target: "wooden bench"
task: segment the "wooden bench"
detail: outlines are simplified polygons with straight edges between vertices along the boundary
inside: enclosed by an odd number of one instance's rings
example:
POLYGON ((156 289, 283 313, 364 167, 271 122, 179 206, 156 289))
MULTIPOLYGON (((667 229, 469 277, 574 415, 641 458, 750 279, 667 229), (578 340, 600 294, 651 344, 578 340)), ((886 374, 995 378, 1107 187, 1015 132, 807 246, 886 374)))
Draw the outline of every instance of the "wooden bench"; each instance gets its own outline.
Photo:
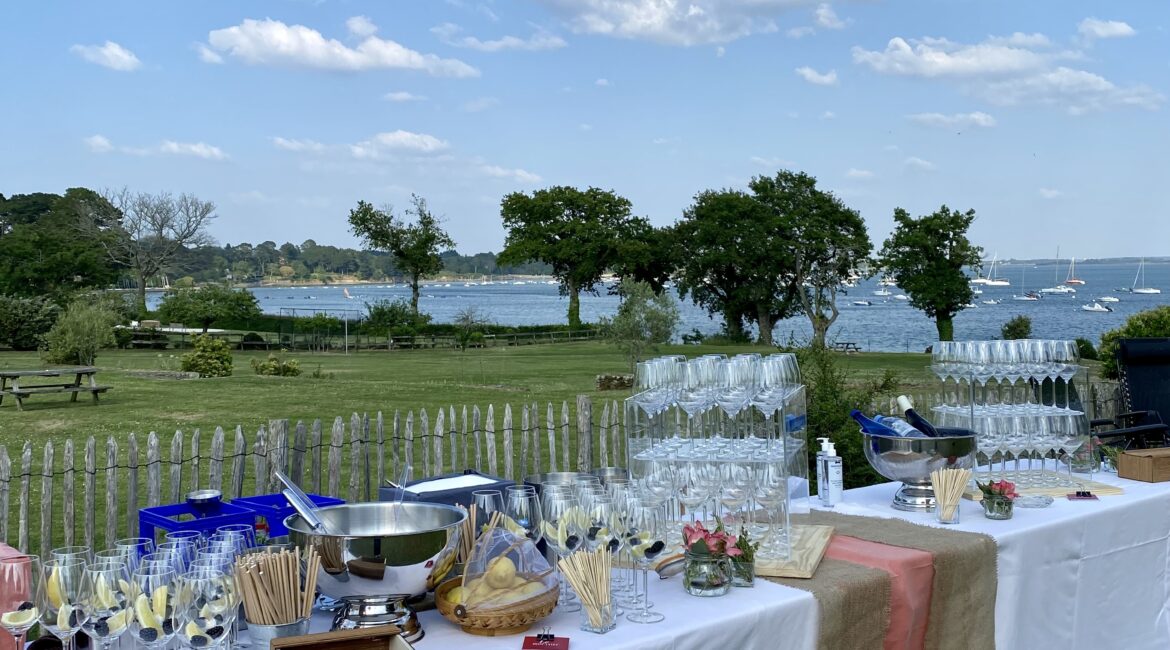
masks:
POLYGON ((833 342, 833 348, 838 351, 848 354, 856 353, 861 351, 860 347, 856 342, 846 341, 833 342))
POLYGON ((6 395, 15 398, 18 410, 23 410, 23 400, 35 394, 60 393, 69 393, 71 402, 76 402, 78 394, 86 392, 90 393, 95 404, 99 401, 99 394, 107 392, 113 387, 98 385, 95 376, 98 369, 91 367, 72 368, 30 371, 0 371, 0 404, 6 395), (21 386, 21 380, 27 378, 55 378, 71 374, 75 376, 72 382, 27 385, 21 386), (82 379, 88 379, 87 383, 83 383, 82 379))

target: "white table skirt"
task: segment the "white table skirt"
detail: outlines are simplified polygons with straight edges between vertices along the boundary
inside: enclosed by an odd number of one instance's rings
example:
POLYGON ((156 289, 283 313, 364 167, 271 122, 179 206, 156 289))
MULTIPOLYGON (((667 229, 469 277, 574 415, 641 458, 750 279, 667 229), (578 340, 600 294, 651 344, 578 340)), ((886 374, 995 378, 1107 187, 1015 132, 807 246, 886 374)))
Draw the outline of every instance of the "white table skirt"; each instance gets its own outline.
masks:
MULTIPOLYGON (((1101 497, 1099 501, 1070 501, 1058 498, 1048 509, 1016 509, 1011 521, 986 520, 978 503, 965 501, 961 505, 961 523, 948 528, 989 534, 998 544, 996 623, 996 645, 1002 650, 1045 648, 1098 649, 1107 648, 1166 650, 1170 647, 1170 483, 1145 483, 1121 479, 1111 474, 1096 474, 1093 480, 1124 487, 1125 495, 1101 497)), ((898 483, 889 483, 846 491, 837 513, 898 518, 920 524, 935 525, 934 514, 898 512, 889 506, 898 483)))

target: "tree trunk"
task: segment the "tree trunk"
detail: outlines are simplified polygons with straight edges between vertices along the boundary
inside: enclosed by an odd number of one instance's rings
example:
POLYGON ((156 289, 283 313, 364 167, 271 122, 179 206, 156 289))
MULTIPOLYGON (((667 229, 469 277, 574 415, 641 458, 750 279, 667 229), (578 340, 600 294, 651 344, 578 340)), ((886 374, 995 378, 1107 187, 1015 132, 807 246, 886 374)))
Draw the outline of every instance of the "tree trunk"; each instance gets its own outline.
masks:
POLYGON ((579 289, 573 285, 568 285, 569 304, 568 309, 568 321, 570 330, 577 330, 581 329, 579 292, 579 289))
POLYGON ((812 329, 812 338, 810 342, 810 346, 822 348, 826 347, 826 342, 827 332, 830 325, 830 321, 823 317, 811 317, 810 322, 812 329))
POLYGON ((954 332, 953 317, 947 316, 945 317, 940 315, 936 317, 936 325, 939 341, 954 341, 954 332))
POLYGON ((419 300, 419 280, 420 278, 418 274, 411 274, 411 288, 412 292, 411 301, 411 306, 412 312, 417 321, 419 310, 418 306, 419 300))
POLYGON ((760 345, 773 346, 773 331, 774 325, 770 312, 766 306, 761 305, 757 307, 757 323, 759 331, 758 342, 760 345))
POLYGON ((140 319, 147 317, 146 296, 146 278, 142 270, 136 271, 137 277, 136 306, 140 319))
POLYGON ((741 319, 737 313, 729 309, 724 312, 725 327, 728 337, 735 341, 742 339, 744 336, 744 332, 741 319))

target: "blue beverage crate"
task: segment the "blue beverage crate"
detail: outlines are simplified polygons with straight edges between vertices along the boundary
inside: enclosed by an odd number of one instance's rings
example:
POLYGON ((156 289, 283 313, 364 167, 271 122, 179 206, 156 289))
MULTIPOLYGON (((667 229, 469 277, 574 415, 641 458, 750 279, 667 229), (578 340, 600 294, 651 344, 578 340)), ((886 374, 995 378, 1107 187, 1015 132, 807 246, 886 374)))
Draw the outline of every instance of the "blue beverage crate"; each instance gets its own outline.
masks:
POLYGON ((139 510, 139 535, 155 540, 156 530, 161 529, 164 533, 182 530, 194 530, 209 536, 215 533, 217 528, 224 525, 239 524, 254 525, 255 513, 247 508, 222 502, 195 507, 187 503, 158 506, 139 510))
MULTIPOLYGON (((232 501, 233 505, 250 509, 257 516, 261 516, 266 519, 269 529, 269 537, 278 537, 287 535, 288 531, 283 522, 287 517, 297 512, 282 493, 237 498, 232 501)), ((308 494, 309 499, 318 507, 322 507, 345 504, 345 500, 320 495, 308 494)))

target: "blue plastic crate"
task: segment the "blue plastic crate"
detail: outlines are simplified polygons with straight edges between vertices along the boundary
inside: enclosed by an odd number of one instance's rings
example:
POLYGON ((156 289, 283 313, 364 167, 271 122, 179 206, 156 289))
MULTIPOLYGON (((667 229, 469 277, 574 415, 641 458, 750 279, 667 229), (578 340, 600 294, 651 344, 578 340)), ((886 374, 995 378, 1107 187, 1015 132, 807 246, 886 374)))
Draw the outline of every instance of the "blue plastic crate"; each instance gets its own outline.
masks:
POLYGON ((239 524, 254 525, 255 513, 247 508, 223 502, 195 507, 186 503, 159 506, 139 509, 139 534, 143 537, 155 539, 156 531, 160 529, 165 533, 180 530, 189 530, 200 531, 206 536, 214 534, 217 528, 224 525, 239 524))
MULTIPOLYGON (((283 523, 286 518, 296 512, 285 496, 281 493, 272 494, 238 498, 232 501, 233 505, 250 509, 255 515, 264 517, 268 523, 270 537, 279 537, 289 534, 283 523)), ((345 504, 344 500, 336 498, 312 494, 308 494, 309 499, 318 507, 322 507, 345 504)))

